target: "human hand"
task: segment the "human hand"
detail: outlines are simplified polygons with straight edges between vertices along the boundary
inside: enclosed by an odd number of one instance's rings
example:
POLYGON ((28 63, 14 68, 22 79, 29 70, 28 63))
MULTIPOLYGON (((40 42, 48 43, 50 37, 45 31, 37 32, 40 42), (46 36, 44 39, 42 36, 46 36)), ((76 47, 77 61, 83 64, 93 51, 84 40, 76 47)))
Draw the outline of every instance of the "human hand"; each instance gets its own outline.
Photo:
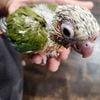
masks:
MULTIPOLYGON (((56 58, 48 58, 48 61, 46 55, 41 53, 42 54, 37 54, 33 55, 33 56, 31 60, 32 63, 40 64, 44 61, 46 61, 45 64, 47 64, 49 70, 53 72, 57 71, 59 67, 61 61, 67 59, 69 54, 70 54, 70 48, 66 49, 63 47, 62 48, 61 47, 59 51, 58 49, 60 55, 56 58)), ((19 7, 23 5, 29 4, 33 2, 34 3, 42 3, 40 2, 49 3, 55 3, 66 4, 64 3, 69 4, 75 4, 86 7, 89 9, 91 9, 93 7, 93 3, 92 2, 88 2, 87 0, 87 2, 83 1, 73 0, 39 0, 35 1, 31 0, 18 0, 20 1, 16 0, 14 1, 13 1, 11 5, 9 7, 9 12, 11 13, 17 9, 19 7)))
MULTIPOLYGON (((70 48, 66 49, 65 48, 61 48, 60 56, 57 58, 49 58, 47 63, 48 67, 49 70, 53 72, 58 70, 59 66, 61 61, 67 59, 70 53, 70 48)), ((65 0, 67 1, 63 1, 67 3, 78 4, 82 6, 87 7, 89 9, 90 9, 94 6, 93 5, 91 2, 87 2, 75 1, 71 0, 73 1, 70 0, 70 1, 65 0)), ((42 55, 37 55, 33 56, 32 62, 33 61, 35 63, 41 64, 43 58, 47 58, 46 57, 42 57, 45 55, 40 56, 42 55)), ((61 1, 59 0, 60 2, 61 4, 61 1)))

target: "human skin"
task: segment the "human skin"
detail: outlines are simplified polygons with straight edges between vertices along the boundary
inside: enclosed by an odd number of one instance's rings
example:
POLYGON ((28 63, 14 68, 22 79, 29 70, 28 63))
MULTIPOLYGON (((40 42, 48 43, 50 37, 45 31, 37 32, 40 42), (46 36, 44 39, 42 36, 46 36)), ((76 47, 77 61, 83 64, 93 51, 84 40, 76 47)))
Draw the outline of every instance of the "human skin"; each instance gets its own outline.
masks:
MULTIPOLYGON (((65 4, 75 4, 85 7, 89 9, 92 9, 93 7, 93 2, 89 1, 85 1, 73 0, 2 0, 4 1, 0 1, 0 7, 1 5, 0 9, 2 6, 6 6, 9 12, 9 14, 13 12, 21 6, 33 4, 46 3, 50 3, 65 4)), ((53 72, 57 71, 59 69, 60 63, 61 61, 66 59, 66 61, 70 53, 70 48, 67 49, 63 47, 62 47, 57 51, 59 52, 59 56, 56 58, 49 58, 47 59, 46 55, 41 53, 42 54, 37 54, 33 55, 32 59, 31 57, 31 62, 34 63, 38 64, 42 64, 43 60, 47 61, 46 62, 45 64, 47 65, 49 70, 53 72)))

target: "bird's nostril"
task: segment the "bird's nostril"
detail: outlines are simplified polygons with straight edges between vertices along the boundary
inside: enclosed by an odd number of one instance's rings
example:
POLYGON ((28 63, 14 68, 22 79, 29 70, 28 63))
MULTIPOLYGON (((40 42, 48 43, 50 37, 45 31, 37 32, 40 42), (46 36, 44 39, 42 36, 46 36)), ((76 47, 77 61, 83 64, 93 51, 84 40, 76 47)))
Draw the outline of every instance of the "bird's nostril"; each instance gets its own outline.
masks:
POLYGON ((85 46, 87 47, 88 45, 86 42, 85 46))

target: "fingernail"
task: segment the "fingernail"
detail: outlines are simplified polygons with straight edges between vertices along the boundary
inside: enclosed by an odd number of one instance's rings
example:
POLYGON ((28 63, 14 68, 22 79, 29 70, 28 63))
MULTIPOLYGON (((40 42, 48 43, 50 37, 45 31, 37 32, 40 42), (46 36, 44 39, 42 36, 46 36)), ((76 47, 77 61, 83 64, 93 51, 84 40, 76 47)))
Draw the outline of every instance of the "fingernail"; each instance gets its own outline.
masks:
POLYGON ((39 64, 41 64, 42 60, 40 56, 38 55, 39 56, 34 56, 32 59, 32 63, 39 64))
POLYGON ((89 7, 89 9, 92 9, 94 7, 94 3, 90 1, 88 1, 89 7))
POLYGON ((58 69, 60 65, 60 62, 53 58, 50 58, 48 62, 48 69, 52 72, 56 72, 58 69))

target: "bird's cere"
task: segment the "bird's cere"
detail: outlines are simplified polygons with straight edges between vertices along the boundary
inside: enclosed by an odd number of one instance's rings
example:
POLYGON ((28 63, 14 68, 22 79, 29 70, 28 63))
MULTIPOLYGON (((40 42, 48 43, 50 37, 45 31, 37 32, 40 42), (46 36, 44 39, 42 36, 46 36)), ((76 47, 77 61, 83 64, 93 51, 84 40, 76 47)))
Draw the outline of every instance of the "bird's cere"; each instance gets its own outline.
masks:
POLYGON ((34 53, 40 52, 44 52, 45 53, 49 56, 57 56, 59 55, 58 50, 61 46, 63 46, 67 48, 70 46, 84 57, 87 57, 91 55, 93 51, 94 46, 94 42, 97 37, 98 37, 100 33, 100 29, 99 25, 97 21, 93 15, 88 9, 75 5, 47 5, 44 4, 40 5, 35 5, 32 7, 26 7, 28 6, 22 7, 20 8, 6 18, 7 26, 7 35, 14 44, 15 47, 18 51, 23 52, 30 52, 30 51, 34 53))

